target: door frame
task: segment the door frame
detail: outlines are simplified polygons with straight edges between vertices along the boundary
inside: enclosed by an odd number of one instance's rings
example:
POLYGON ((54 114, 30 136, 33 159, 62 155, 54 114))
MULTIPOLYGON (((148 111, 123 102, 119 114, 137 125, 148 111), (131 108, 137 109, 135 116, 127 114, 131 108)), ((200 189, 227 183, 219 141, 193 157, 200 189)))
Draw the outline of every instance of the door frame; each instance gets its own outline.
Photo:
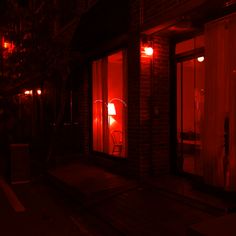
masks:
MULTIPOLYGON (((201 47, 182 53, 176 55, 175 50, 176 44, 195 37, 195 36, 199 35, 199 31, 197 35, 191 35, 191 37, 183 38, 182 39, 177 41, 173 39, 170 44, 170 82, 171 80, 170 89, 170 125, 171 123, 170 130, 170 147, 172 147, 170 151, 171 159, 170 157, 171 164, 170 162, 171 172, 172 173, 176 175, 185 176, 193 178, 199 178, 199 176, 186 172, 183 171, 183 165, 180 163, 178 155, 178 151, 177 128, 177 63, 180 62, 192 59, 205 54, 205 48, 201 47), (179 167, 182 166, 182 168, 179 167)), ((203 34, 203 32, 200 33, 203 34)))

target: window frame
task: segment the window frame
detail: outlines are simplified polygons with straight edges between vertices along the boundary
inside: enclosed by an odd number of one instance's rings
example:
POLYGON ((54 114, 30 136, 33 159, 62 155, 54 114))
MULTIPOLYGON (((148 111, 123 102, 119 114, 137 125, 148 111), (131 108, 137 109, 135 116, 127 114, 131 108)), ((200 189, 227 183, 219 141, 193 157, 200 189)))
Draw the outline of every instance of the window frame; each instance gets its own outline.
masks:
MULTIPOLYGON (((91 79, 91 128, 91 151, 97 155, 95 156, 101 156, 112 159, 119 159, 126 160, 128 156, 128 103, 128 85, 127 81, 128 73, 127 49, 128 48, 118 48, 120 49, 113 50, 96 57, 90 59, 90 67, 91 71, 90 75, 91 79), (120 52, 122 53, 122 58, 123 62, 121 63, 122 67, 122 84, 123 82, 122 92, 123 96, 124 96, 122 100, 126 103, 125 114, 122 121, 124 124, 125 141, 124 146, 125 152, 124 150, 124 155, 120 156, 114 155, 110 153, 105 151, 103 147, 103 151, 99 151, 94 149, 94 131, 93 122, 94 118, 93 109, 93 102, 94 104, 93 97, 93 87, 94 83, 93 78, 93 63, 96 61, 101 60, 106 58, 107 62, 108 61, 108 57, 113 55, 120 52)), ((105 87, 108 87, 108 78, 105 80, 107 84, 106 83, 105 87)), ((107 119, 109 118, 105 118, 105 120, 107 119)))

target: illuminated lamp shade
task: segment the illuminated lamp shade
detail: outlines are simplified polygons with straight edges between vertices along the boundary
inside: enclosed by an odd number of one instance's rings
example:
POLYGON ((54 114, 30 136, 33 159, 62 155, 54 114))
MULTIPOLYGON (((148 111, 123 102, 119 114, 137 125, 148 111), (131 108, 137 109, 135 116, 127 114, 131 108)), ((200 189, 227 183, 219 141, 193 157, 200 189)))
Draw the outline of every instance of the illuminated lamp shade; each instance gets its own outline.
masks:
POLYGON ((197 58, 198 63, 199 62, 203 62, 205 58, 203 57, 205 56, 201 56, 197 58))
POLYGON ((144 51, 147 56, 152 56, 153 54, 153 48, 151 47, 146 47, 145 46, 144 51))
POLYGON ((116 121, 113 117, 109 116, 109 125, 112 126, 116 121))
POLYGON ((116 115, 116 112, 114 103, 108 103, 108 114, 109 116, 116 115))

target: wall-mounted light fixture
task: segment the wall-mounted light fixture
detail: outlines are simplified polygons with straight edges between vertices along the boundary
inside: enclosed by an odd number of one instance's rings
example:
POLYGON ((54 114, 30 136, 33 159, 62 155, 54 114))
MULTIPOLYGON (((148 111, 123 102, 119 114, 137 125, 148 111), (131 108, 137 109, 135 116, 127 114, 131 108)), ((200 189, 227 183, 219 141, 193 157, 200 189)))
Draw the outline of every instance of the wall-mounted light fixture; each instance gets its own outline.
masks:
POLYGON ((149 46, 145 46, 147 47, 144 47, 144 51, 147 56, 152 56, 153 54, 153 48, 149 46))
POLYGON ((144 35, 142 39, 141 48, 141 55, 144 57, 150 57, 152 56, 154 51, 153 48, 153 43, 151 39, 147 37, 149 36, 145 35, 144 35))
POLYGON ((205 58, 203 57, 205 56, 201 56, 197 58, 198 63, 199 62, 203 62, 205 58))

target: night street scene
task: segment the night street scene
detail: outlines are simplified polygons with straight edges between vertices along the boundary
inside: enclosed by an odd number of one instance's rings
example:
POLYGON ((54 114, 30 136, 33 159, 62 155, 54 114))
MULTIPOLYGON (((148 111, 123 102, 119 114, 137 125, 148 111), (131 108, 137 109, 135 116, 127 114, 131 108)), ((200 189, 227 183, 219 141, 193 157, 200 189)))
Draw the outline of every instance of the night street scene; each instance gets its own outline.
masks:
POLYGON ((146 236, 236 236, 236 121, 236 53, 236 0, 46 0, 0 0, 0 236, 146 236))

